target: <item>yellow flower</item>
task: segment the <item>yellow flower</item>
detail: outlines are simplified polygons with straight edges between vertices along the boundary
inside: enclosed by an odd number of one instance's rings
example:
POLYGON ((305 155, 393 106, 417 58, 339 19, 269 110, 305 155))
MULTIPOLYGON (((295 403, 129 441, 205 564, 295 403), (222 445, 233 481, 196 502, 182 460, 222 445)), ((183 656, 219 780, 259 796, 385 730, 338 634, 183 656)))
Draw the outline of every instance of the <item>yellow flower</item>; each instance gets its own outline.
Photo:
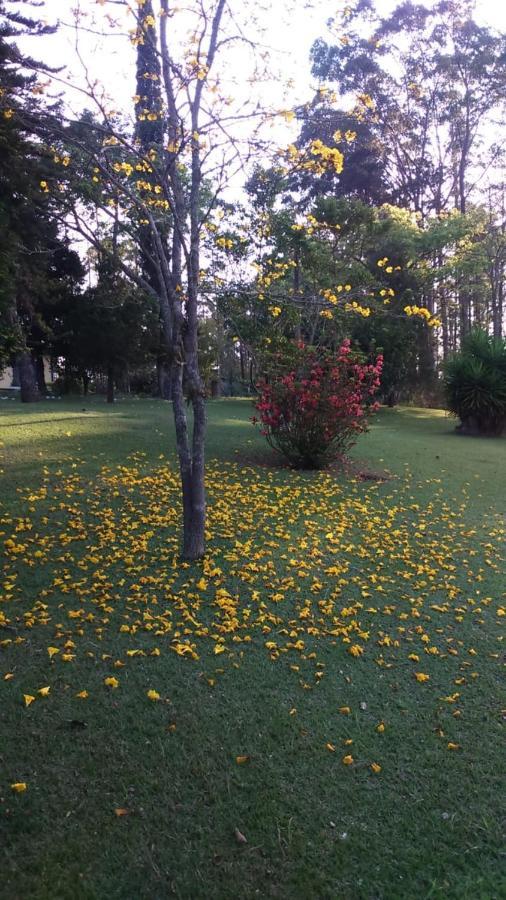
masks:
POLYGON ((83 691, 77 693, 75 696, 80 699, 86 699, 89 695, 89 694, 87 690, 83 690, 83 691))
POLYGON ((380 772, 381 772, 382 767, 378 764, 374 762, 372 762, 370 767, 373 772, 373 773, 377 774, 380 772))
POLYGON ((385 730, 385 726, 383 722, 380 722, 376 727, 376 731, 379 733, 383 733, 385 730))
POLYGON ((25 707, 27 707, 31 705, 35 700, 35 696, 25 694, 23 695, 24 699, 25 707))
POLYGON ((46 697, 47 697, 50 691, 50 687, 49 686, 45 686, 38 690, 38 692, 41 696, 46 697))
POLYGON ((21 793, 27 790, 27 783, 23 782, 16 782, 18 783, 13 783, 11 784, 11 788, 14 792, 19 793, 21 793))
POLYGON ((421 683, 427 682, 430 678, 430 676, 429 675, 424 673, 418 672, 419 673, 414 673, 415 675, 416 680, 421 683))
POLYGON ((147 697, 152 701, 158 701, 160 700, 160 696, 158 692, 152 689, 151 689, 147 691, 147 697))
POLYGON ((112 689, 116 689, 119 685, 119 680, 114 677, 106 677, 104 680, 104 685, 109 687, 112 689))
POLYGON ((49 654, 50 659, 61 651, 58 649, 60 648, 52 647, 51 646, 47 648, 48 656, 49 654))
POLYGON ((348 754, 342 758, 342 763, 345 765, 351 765, 354 763, 354 759, 352 755, 348 754))

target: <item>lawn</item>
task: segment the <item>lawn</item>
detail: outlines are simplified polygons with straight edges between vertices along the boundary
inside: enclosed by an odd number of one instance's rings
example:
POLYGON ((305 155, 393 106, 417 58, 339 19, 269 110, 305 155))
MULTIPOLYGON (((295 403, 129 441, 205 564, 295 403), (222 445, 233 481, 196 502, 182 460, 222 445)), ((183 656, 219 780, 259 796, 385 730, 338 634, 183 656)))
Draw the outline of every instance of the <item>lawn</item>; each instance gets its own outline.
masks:
POLYGON ((332 900, 434 898, 492 900, 506 895, 500 824, 505 786, 503 740, 506 699, 499 693, 506 601, 504 571, 506 441, 458 437, 443 412, 412 409, 382 410, 354 452, 355 464, 348 473, 294 473, 275 465, 249 421, 248 401, 217 401, 209 405, 208 480, 208 556, 198 565, 178 562, 179 492, 168 403, 124 400, 110 409, 101 401, 49 402, 25 408, 9 400, 0 403, 1 469, 0 541, 4 554, 0 594, 0 897, 5 898, 87 898, 328 898, 332 900))

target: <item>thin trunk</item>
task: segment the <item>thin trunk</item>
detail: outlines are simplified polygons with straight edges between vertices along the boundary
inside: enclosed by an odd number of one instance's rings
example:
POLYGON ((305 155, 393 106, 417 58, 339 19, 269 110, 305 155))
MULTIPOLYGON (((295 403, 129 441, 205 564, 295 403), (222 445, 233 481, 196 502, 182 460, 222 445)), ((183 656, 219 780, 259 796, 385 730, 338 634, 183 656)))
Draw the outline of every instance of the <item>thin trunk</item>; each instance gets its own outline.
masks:
POLYGON ((183 511, 183 543, 182 554, 185 559, 194 560, 201 558, 205 551, 205 511, 204 468, 204 443, 206 419, 205 412, 205 402, 203 396, 199 395, 192 400, 193 416, 193 430, 192 449, 190 449, 186 408, 183 388, 182 365, 174 365, 172 383, 173 410, 182 489, 183 511))
POLYGON ((37 383, 38 391, 41 397, 46 396, 47 394, 47 388, 45 380, 45 370, 44 361, 43 357, 39 353, 34 357, 35 373, 37 383))
POLYGON ((114 403, 114 371, 112 365, 108 365, 107 370, 107 403, 110 404, 114 403))

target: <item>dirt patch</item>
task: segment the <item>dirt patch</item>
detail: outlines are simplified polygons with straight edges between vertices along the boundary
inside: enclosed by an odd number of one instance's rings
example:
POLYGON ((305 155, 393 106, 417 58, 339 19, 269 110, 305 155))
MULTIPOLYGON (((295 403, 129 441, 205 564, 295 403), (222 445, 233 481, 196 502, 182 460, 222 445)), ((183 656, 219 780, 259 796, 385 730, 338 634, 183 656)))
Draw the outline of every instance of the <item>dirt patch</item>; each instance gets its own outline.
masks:
MULTIPOLYGON (((343 457, 330 465, 325 471, 338 477, 343 475, 347 478, 365 482, 386 482, 391 480, 395 477, 390 471, 372 469, 363 461, 343 457)), ((264 452, 237 452, 233 459, 241 465, 272 469, 307 472, 312 470, 295 469, 278 453, 272 449, 264 452)))

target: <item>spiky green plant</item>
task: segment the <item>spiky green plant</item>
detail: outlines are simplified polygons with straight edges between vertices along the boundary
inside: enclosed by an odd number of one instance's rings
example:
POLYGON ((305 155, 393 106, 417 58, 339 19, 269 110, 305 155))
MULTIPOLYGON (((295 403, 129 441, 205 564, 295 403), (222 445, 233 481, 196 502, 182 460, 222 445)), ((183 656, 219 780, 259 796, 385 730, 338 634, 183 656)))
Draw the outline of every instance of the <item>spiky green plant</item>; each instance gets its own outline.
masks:
POLYGON ((482 330, 476 328, 463 342, 461 350, 446 362, 444 369, 444 382, 448 408, 460 421, 459 430, 465 434, 501 435, 506 427, 506 340, 492 337, 482 330))

